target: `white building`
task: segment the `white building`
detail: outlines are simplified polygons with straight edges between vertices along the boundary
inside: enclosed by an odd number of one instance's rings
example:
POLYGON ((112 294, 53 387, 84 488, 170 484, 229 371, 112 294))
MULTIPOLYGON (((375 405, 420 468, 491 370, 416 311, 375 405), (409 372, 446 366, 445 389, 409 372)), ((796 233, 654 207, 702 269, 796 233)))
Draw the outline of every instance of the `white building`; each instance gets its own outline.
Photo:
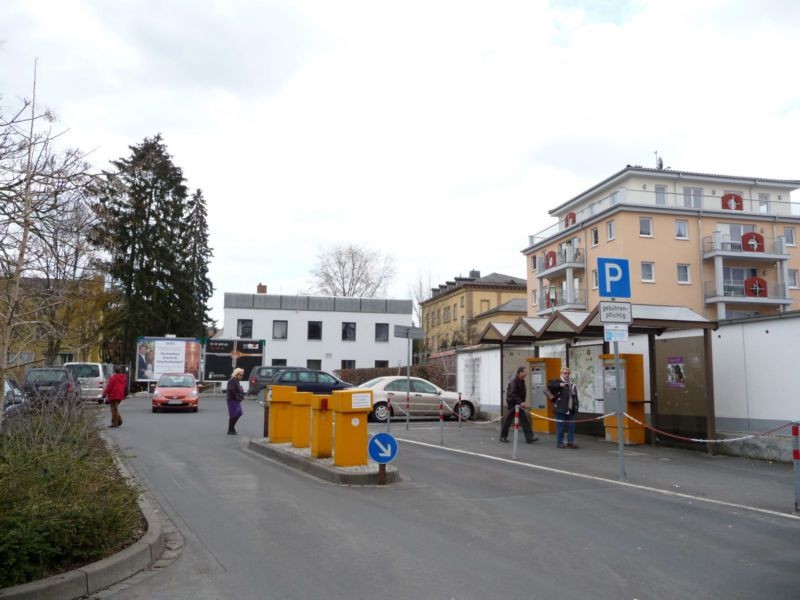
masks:
POLYGON ((391 299, 226 293, 224 299, 224 331, 226 337, 259 339, 265 341, 265 364, 299 366, 330 371, 346 368, 363 368, 404 366, 408 361, 407 339, 394 337, 394 326, 412 326, 412 301, 391 299))

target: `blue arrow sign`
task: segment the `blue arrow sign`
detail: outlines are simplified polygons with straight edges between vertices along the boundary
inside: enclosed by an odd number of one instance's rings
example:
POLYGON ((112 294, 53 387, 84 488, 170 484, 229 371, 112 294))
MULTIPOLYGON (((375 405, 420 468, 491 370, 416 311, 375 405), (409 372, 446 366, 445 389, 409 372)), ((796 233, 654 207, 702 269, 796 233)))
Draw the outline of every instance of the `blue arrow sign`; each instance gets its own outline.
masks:
POLYGON ((388 433, 382 432, 374 435, 370 440, 368 446, 369 457, 375 462, 382 464, 388 463, 396 458, 398 450, 398 444, 396 438, 388 433))

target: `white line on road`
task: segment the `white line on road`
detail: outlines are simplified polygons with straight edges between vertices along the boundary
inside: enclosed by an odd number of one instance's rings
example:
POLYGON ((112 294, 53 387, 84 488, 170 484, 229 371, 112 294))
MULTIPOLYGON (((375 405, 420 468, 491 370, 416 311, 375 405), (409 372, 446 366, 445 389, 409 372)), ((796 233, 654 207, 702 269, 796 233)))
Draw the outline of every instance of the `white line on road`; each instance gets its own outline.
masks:
POLYGON ((800 515, 796 515, 755 507, 744 505, 677 492, 591 475, 578 473, 546 466, 520 462, 516 460, 493 456, 481 453, 445 447, 440 445, 406 439, 397 437, 399 441, 445 451, 483 458, 512 465, 606 483, 652 492, 660 494, 744 510, 800 521, 800 515))

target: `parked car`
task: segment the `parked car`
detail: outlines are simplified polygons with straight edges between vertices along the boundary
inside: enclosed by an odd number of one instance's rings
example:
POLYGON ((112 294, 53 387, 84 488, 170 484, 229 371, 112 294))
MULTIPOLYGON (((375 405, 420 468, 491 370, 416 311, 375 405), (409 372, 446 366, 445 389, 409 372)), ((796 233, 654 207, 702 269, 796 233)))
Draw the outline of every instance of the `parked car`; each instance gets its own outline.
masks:
POLYGON ((473 419, 479 413, 480 405, 477 400, 466 398, 459 399, 459 394, 455 392, 445 391, 429 381, 418 377, 392 376, 385 376, 372 379, 360 385, 359 388, 370 388, 373 392, 373 410, 370 417, 375 421, 384 422, 389 418, 389 398, 392 405, 391 412, 392 416, 405 416, 407 411, 410 416, 439 416, 439 404, 443 403, 445 417, 461 416, 463 420, 473 419), (408 406, 405 405, 408 395, 408 406))
POLYGON ((64 367, 70 371, 73 377, 80 385, 80 396, 82 400, 93 401, 100 403, 102 402, 103 392, 108 381, 113 373, 113 365, 105 363, 75 362, 64 363, 64 367))
POLYGON ((199 389, 194 376, 189 373, 175 373, 171 374, 165 374, 160 377, 156 385, 152 398, 152 412, 156 413, 162 410, 172 409, 189 410, 193 412, 198 412, 199 404, 199 389))
POLYGON ((7 377, 4 382, 3 407, 3 414, 4 418, 20 412, 27 408, 28 402, 25 397, 21 388, 13 378, 7 377))
POLYGON ((304 367, 284 366, 255 366, 251 371, 248 381, 248 388, 247 395, 257 396, 259 392, 272 383, 275 377, 283 370, 308 370, 304 367))
POLYGON ((23 392, 27 400, 34 404, 46 400, 61 402, 77 402, 80 397, 79 385, 69 370, 63 367, 39 367, 29 369, 24 376, 22 387, 23 392))
POLYGON ((334 390, 353 388, 352 384, 348 383, 325 371, 321 371, 304 369, 305 370, 283 370, 277 374, 271 385, 282 385, 295 386, 299 392, 311 392, 315 394, 329 394, 334 390))

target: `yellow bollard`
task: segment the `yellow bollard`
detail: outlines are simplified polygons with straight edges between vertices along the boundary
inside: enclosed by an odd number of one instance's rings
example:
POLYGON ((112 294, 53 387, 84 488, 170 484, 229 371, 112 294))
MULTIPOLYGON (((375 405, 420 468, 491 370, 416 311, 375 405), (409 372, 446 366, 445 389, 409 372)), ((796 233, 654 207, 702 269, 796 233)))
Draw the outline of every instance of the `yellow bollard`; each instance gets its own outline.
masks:
POLYGON ((270 412, 269 425, 269 434, 268 438, 270 443, 283 443, 290 442, 292 437, 292 424, 291 401, 296 391, 296 386, 284 386, 276 385, 272 387, 271 398, 269 408, 270 412))
POLYGON ((292 420, 292 434, 291 438, 292 446, 296 448, 308 448, 310 440, 311 414, 310 406, 313 394, 309 392, 295 392, 294 396, 291 402, 292 420))
POLYGON ((326 396, 314 395, 311 400, 311 458, 328 458, 332 456, 333 424, 332 400, 330 396, 326 396))
POLYGON ((368 416, 372 409, 372 390, 352 388, 344 390, 337 390, 333 392, 333 403, 335 427, 334 444, 334 466, 362 466, 367 464, 368 429, 367 424, 368 416))

